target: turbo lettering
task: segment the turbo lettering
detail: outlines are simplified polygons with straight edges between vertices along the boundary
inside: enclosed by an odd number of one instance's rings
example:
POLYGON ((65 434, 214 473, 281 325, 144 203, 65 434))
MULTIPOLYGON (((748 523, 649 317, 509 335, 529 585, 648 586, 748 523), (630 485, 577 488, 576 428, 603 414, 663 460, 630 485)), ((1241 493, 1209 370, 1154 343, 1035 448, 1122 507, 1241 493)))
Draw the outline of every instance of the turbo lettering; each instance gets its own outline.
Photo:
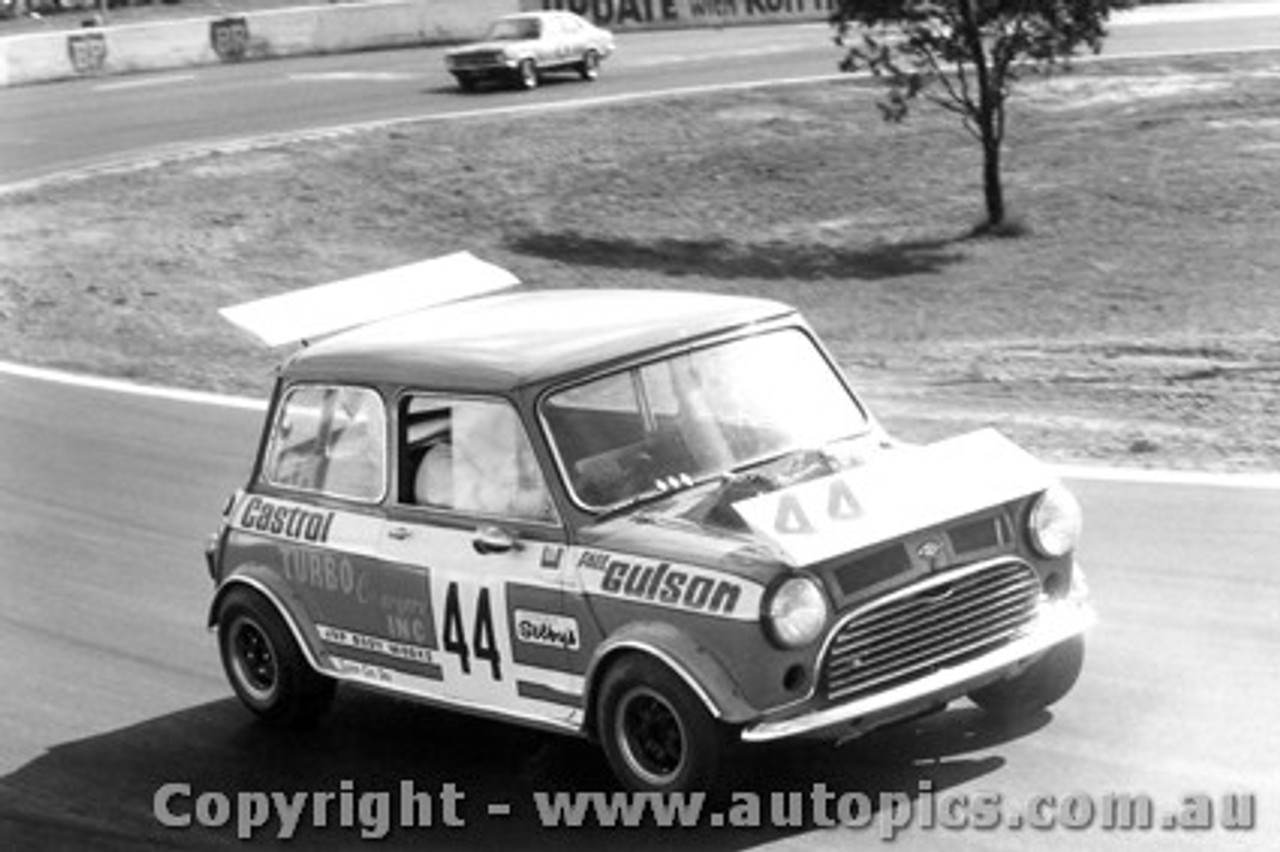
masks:
POLYGON ((245 529, 312 543, 327 543, 336 512, 312 511, 301 507, 274 503, 259 497, 253 497, 246 504, 240 516, 239 525, 245 529))
POLYGON ((285 579, 293 583, 331 592, 337 592, 349 596, 356 593, 357 583, 353 566, 346 557, 302 547, 281 545, 280 549, 285 579))

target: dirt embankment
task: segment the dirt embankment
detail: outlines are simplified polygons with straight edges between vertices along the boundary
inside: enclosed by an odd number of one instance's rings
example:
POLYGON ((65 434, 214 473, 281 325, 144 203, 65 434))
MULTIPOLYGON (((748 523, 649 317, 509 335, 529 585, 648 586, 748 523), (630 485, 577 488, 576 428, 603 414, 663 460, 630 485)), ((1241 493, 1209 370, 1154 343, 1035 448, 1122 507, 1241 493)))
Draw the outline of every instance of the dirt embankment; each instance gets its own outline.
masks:
POLYGON ((0 213, 0 358, 203 389, 262 394, 275 356, 255 348, 216 317, 218 306, 466 248, 516 271, 531 287, 608 286, 718 290, 772 296, 801 306, 892 429, 917 441, 991 423, 1050 459, 1228 470, 1280 470, 1280 204, 1280 60, 1273 53, 1083 68, 1047 81, 1028 81, 1013 105, 1005 164, 1006 194, 1026 233, 1014 239, 971 239, 967 232, 982 213, 978 148, 949 115, 923 108, 901 126, 885 125, 853 82, 720 94, 592 110, 575 118, 472 119, 370 132, 347 138, 194 159, 7 196, 0 213))

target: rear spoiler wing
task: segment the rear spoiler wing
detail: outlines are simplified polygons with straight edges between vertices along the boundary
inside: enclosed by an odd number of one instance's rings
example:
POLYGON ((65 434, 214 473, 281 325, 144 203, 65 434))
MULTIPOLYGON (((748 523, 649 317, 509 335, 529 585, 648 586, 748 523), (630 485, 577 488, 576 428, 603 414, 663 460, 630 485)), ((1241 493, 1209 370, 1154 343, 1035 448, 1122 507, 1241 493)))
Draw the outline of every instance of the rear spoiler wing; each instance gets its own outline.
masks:
POLYGON ((516 286, 521 282, 514 274, 464 251, 335 282, 297 290, 220 309, 219 314, 269 347, 310 340, 391 317, 516 286))

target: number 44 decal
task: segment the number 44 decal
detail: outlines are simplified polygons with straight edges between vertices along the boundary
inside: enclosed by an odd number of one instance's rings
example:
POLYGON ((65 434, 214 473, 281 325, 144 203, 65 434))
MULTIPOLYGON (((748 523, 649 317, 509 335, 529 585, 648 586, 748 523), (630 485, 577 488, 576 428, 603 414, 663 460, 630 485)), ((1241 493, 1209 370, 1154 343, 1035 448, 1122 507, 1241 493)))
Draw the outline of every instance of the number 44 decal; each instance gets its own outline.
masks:
POLYGON ((471 659, 488 662, 492 680, 501 681, 501 654, 496 640, 488 588, 481 588, 477 598, 474 622, 469 643, 459 600, 458 584, 451 581, 446 594, 442 648, 458 657, 463 674, 471 674, 471 659))
MULTIPOLYGON (((778 503, 774 521, 774 529, 778 534, 811 534, 816 531, 814 523, 795 494, 783 494, 778 503)), ((863 512, 849 485, 842 480, 837 479, 831 482, 826 499, 825 519, 829 521, 852 521, 862 516, 863 512)))

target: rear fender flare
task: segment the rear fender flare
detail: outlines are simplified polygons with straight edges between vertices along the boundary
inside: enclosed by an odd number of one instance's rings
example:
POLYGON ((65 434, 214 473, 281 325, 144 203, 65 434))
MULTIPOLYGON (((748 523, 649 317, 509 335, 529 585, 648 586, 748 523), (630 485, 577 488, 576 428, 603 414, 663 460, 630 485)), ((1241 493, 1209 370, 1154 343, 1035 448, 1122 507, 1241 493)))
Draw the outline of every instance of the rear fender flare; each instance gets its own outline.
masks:
POLYGON ((207 615, 207 627, 211 630, 216 629, 221 608, 228 595, 235 589, 251 589, 265 599, 277 612, 286 625, 309 665, 318 672, 331 673, 330 667, 321 664, 320 660, 327 657, 323 651, 318 634, 308 620, 300 619, 297 614, 305 612, 302 603, 277 573, 264 566, 256 564, 245 564, 224 579, 217 589, 207 615))

